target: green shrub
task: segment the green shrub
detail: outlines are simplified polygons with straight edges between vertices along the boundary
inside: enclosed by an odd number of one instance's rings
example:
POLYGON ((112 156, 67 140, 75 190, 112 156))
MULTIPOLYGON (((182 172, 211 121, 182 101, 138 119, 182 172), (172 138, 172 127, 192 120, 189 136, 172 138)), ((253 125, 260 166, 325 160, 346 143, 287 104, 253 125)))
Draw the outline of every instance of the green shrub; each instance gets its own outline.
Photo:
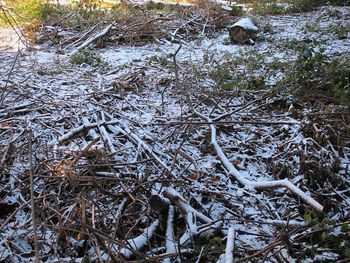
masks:
POLYGON ((94 67, 102 67, 106 64, 105 63, 101 57, 96 53, 90 50, 80 50, 78 53, 71 55, 70 59, 71 63, 78 65, 86 64, 91 66, 94 67))
POLYGON ((288 11, 289 11, 292 13, 302 12, 306 12, 314 10, 317 7, 324 4, 326 2, 322 0, 297 0, 299 1, 295 1, 288 11))
POLYGON ((19 0, 6 0, 6 6, 10 8, 16 13, 20 15, 29 22, 33 19, 38 18, 40 14, 40 6, 45 3, 41 0, 29 0, 25 1, 19 0))
POLYGON ((260 3, 260 2, 253 5, 253 12, 257 14, 263 14, 261 15, 268 14, 283 14, 287 12, 288 8, 287 8, 276 3, 260 3))
POLYGON ((350 5, 350 0, 288 0, 284 1, 262 0, 253 1, 253 12, 259 14, 284 14, 295 13, 306 12, 311 11, 320 6, 328 4, 335 5, 341 5, 343 6, 350 5), (290 6, 283 6, 278 2, 282 2, 290 4, 290 6))
POLYGON ((231 7, 230 15, 231 14, 233 16, 241 16, 245 14, 245 11, 244 11, 242 6, 235 6, 237 5, 231 7))
POLYGON ((348 35, 349 31, 350 33, 350 28, 346 26, 345 26, 338 22, 339 23, 332 24, 330 27, 331 30, 334 36, 338 39, 347 39, 348 35))
POLYGON ((5 25, 7 26, 10 24, 7 18, 12 17, 11 23, 16 23, 19 25, 35 23, 45 23, 49 22, 51 23, 59 20, 70 12, 70 6, 58 6, 54 4, 49 4, 43 0, 30 0, 26 1, 16 0, 7 0, 6 5, 8 8, 7 17, 2 13, 0 13, 0 17, 1 25, 5 25))
POLYGON ((9 21, 10 15, 13 19, 10 21, 13 25, 14 22, 20 25, 31 23, 34 21, 42 24, 49 23, 57 23, 64 27, 87 27, 94 25, 102 20, 111 19, 116 15, 116 13, 107 11, 103 9, 98 9, 97 7, 100 1, 72 1, 72 5, 58 5, 51 3, 49 3, 45 0, 29 0, 25 1, 21 0, 6 0, 5 3, 8 10, 6 17, 3 12, 0 12, 0 25, 5 26, 10 25, 9 21))
POLYGON ((349 58, 343 57, 331 60, 324 52, 317 41, 315 41, 309 44, 305 44, 300 49, 298 57, 293 66, 286 73, 285 78, 278 83, 278 88, 284 88, 286 87, 296 91, 304 93, 311 91, 317 94, 327 94, 336 96, 342 104, 349 105, 350 107, 350 62, 349 58))
POLYGON ((19 24, 22 24, 26 22, 30 22, 35 19, 39 19, 41 10, 41 5, 43 4, 43 0, 30 0, 26 1, 18 0, 6 0, 5 5, 9 11, 6 16, 2 11, 0 14, 0 21, 1 25, 9 25, 9 22, 11 23, 15 22, 19 24), (11 16, 14 20, 13 22, 13 20, 9 21, 8 20, 11 16))
POLYGON ((342 104, 344 104, 350 106, 350 62, 349 57, 347 58, 344 57, 333 61, 329 64, 328 72, 327 76, 332 86, 332 89, 335 93, 340 99, 342 104))
POLYGON ((71 2, 75 4, 80 8, 89 10, 93 10, 100 6, 102 2, 102 0, 74 0, 71 2))

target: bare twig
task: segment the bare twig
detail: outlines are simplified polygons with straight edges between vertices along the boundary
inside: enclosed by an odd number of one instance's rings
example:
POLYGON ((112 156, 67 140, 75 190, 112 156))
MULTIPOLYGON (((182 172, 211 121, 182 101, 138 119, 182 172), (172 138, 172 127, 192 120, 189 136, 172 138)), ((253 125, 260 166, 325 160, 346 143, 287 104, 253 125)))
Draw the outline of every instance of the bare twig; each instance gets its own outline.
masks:
POLYGON ((34 185, 34 172, 32 156, 33 155, 32 142, 32 131, 30 127, 29 129, 28 142, 28 153, 29 157, 30 173, 30 187, 31 207, 32 224, 33 228, 34 243, 35 257, 35 263, 38 263, 40 260, 39 250, 37 232, 36 215, 35 206, 34 185))

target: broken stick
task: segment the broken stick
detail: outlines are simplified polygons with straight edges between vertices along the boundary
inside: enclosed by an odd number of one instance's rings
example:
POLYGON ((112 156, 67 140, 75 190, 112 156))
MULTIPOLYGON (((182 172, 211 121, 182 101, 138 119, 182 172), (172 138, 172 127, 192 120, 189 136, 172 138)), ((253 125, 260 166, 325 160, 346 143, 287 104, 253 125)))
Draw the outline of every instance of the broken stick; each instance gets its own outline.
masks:
MULTIPOLYGON (((242 185, 249 188, 250 187, 254 189, 261 190, 272 189, 280 187, 285 187, 297 196, 306 203, 319 212, 323 212, 323 206, 314 199, 308 195, 290 181, 288 179, 267 181, 251 181, 245 178, 234 166, 227 157, 217 141, 216 129, 214 125, 210 124, 209 126, 211 131, 211 144, 220 160, 224 166, 227 170, 229 175, 231 175, 242 185)), ((193 113, 200 118, 206 121, 211 123, 213 120, 196 111, 193 113)))

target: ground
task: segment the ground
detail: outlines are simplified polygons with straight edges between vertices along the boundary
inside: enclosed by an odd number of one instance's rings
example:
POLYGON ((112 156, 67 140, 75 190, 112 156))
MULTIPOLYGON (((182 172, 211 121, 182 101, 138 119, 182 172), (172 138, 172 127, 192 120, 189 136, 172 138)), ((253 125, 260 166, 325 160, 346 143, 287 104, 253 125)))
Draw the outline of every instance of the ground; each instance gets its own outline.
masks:
MULTIPOLYGON (((319 52, 331 59, 345 57, 350 51, 349 33, 340 30, 349 26, 350 8, 328 6, 306 13, 253 17, 260 30, 255 45, 236 45, 229 42, 228 26, 240 18, 228 15, 218 24, 203 13, 193 13, 177 19, 169 14, 151 17, 153 41, 130 31, 121 37, 119 24, 115 24, 99 46, 71 56, 84 39, 78 40, 86 32, 72 31, 52 26, 43 27, 41 34, 46 37, 42 44, 20 45, 19 49, 8 39, 17 40, 13 29, 2 29, 1 60, 0 127, 1 205, 0 259, 5 262, 32 262, 36 245, 42 262, 134 261, 225 262, 230 254, 228 243, 233 243, 234 261, 305 262, 345 260, 350 257, 349 220, 350 205, 349 190, 350 179, 349 108, 328 92, 311 90, 292 92, 283 80, 288 67, 297 61, 301 51, 319 52), (286 182, 294 187, 279 187, 286 182)), ((134 27, 144 23, 135 19, 134 27)), ((108 25, 99 25, 100 32, 108 25)))

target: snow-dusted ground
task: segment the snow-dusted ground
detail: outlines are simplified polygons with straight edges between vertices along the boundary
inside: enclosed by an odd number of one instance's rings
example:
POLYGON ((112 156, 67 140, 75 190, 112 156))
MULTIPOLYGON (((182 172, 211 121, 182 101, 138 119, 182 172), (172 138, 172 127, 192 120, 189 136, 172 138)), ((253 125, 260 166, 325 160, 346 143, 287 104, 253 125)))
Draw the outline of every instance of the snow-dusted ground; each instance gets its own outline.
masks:
MULTIPOLYGON (((239 185, 232 174, 228 173, 210 143, 209 124, 194 115, 196 111, 212 119, 230 113, 216 124, 218 144, 243 178, 254 182, 269 181, 287 178, 308 195, 324 205, 323 217, 333 222, 331 226, 324 225, 326 234, 350 244, 341 229, 343 223, 349 224, 350 201, 349 188, 349 142, 341 138, 335 143, 336 133, 343 134, 341 124, 337 132, 327 122, 327 114, 333 114, 341 119, 343 110, 333 105, 307 107, 294 105, 297 110, 297 115, 290 106, 300 103, 290 96, 290 102, 281 96, 273 95, 269 87, 264 90, 234 90, 227 92, 214 89, 216 78, 225 64, 250 56, 262 63, 270 61, 274 58, 280 62, 293 62, 297 52, 277 44, 293 40, 301 41, 310 38, 322 39, 328 56, 341 56, 350 51, 350 38, 339 39, 332 33, 331 25, 341 23, 348 27, 350 8, 324 8, 312 13, 269 17, 271 31, 263 33, 263 38, 253 46, 227 44, 228 33, 224 30, 209 38, 202 34, 198 39, 184 42, 175 57, 177 71, 174 65, 174 54, 180 45, 168 41, 140 46, 110 46, 95 50, 107 64, 96 69, 87 65, 78 66, 69 63, 69 49, 63 54, 54 46, 39 46, 18 52, 12 47, 15 40, 10 30, 1 35, 11 39, 11 43, 1 42, 0 144, 1 174, 0 259, 6 262, 29 262, 33 260, 34 240, 30 206, 29 174, 33 171, 38 241, 42 262, 81 262, 85 254, 93 261, 104 260, 123 262, 121 256, 136 260, 164 259, 171 248, 181 249, 182 261, 187 257, 192 261, 209 262, 223 261, 228 227, 235 229, 234 258, 255 261, 259 259, 269 262, 313 262, 314 258, 332 261, 344 258, 340 252, 343 245, 330 247, 328 243, 312 243, 312 230, 304 225, 310 219, 322 218, 299 198, 284 188, 257 190, 239 185), (175 207, 173 248, 165 239, 171 239, 162 215, 151 208, 149 202, 152 195, 168 196, 175 207), (175 189, 184 199, 184 205, 179 204, 179 198, 170 199, 175 189), (306 23, 318 29, 311 33, 305 30, 306 23), (287 102, 291 104, 287 108, 278 106, 287 102), (215 231, 202 231, 211 225, 215 231), (34 160, 30 164, 29 154, 34 160)), ((266 74, 258 68, 249 71, 243 61, 237 69, 248 74, 266 74)), ((272 84, 281 77, 279 72, 267 79, 272 84)), ((260 18, 262 25, 267 23, 264 18, 260 18)))

